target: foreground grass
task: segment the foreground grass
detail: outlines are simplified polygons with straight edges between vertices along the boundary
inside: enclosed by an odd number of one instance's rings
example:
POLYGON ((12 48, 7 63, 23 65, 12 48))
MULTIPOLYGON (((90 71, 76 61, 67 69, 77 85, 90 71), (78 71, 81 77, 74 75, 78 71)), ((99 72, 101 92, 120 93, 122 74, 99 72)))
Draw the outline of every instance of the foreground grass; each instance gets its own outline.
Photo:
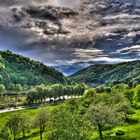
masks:
POLYGON ((122 130, 125 131, 126 135, 123 137, 128 138, 134 140, 140 140, 140 110, 135 110, 135 114, 129 116, 129 117, 131 120, 132 121, 128 124, 124 126, 117 127, 114 129, 112 130, 114 131, 118 130, 122 130))
POLYGON ((140 132, 139 134, 140 130, 140 110, 135 110, 135 114, 129 115, 128 117, 130 121, 130 122, 122 126, 115 127, 115 128, 109 131, 105 131, 104 133, 105 135, 110 134, 110 137, 104 139, 107 140, 140 140, 140 132), (125 132, 125 135, 123 136, 115 136, 115 132, 119 130, 121 130, 125 132))
MULTIPOLYGON (((37 129, 32 129, 30 133, 25 135, 27 136, 23 139, 26 140, 39 140, 39 130, 37 129)), ((7 119, 8 118, 13 114, 16 112, 9 112, 7 113, 1 113, 0 116, 0 127, 1 127, 6 123, 7 119)), ((32 118, 32 116, 35 116, 38 110, 38 108, 33 108, 35 109, 28 109, 19 111, 15 111, 19 113, 23 113, 27 115, 32 118)), ((44 107, 46 110, 50 111, 56 108, 58 106, 48 106, 44 107)), ((22 135, 19 135, 18 138, 18 140, 23 140, 22 135)), ((2 139, 0 138, 0 140, 4 140, 2 139)))
MULTIPOLYGON (((119 126, 109 131, 104 131, 104 136, 108 134, 111 135, 104 139, 105 140, 140 140, 140 132, 139 134, 140 130, 140 109, 136 110, 135 109, 135 114, 129 115, 129 119, 131 120, 129 123, 122 126, 119 126), (115 133, 117 130, 121 130, 125 132, 125 136, 120 137, 116 137, 115 134, 115 133)), ((37 129, 32 129, 30 134, 26 134, 25 140, 39 140, 39 130, 37 129)), ((8 117, 9 117, 15 112, 10 112, 8 113, 4 113, 0 114, 0 125, 1 123, 0 127, 5 124, 6 121, 8 117)), ((31 117, 35 115, 37 111, 37 108, 33 108, 35 109, 29 109, 18 111, 18 113, 23 113, 31 117)), ((97 132, 93 132, 93 135, 91 136, 91 140, 97 140, 98 138, 98 134, 97 132)), ((45 108, 49 111, 54 109, 58 106, 46 106, 48 107, 43 107, 45 108)), ((22 135, 19 135, 19 136, 18 140, 23 140, 22 135)))

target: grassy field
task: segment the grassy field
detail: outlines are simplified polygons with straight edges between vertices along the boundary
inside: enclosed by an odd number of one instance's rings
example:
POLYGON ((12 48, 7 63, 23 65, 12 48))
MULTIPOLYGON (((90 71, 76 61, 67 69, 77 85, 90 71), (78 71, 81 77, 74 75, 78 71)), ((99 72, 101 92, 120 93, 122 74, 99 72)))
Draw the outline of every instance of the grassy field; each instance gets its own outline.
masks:
MULTIPOLYGON (((30 133, 31 134, 26 134, 25 140, 39 140, 39 130, 37 129, 32 129, 30 133)), ((16 112, 9 112, 8 113, 4 113, 0 114, 0 127, 2 127, 5 123, 7 119, 8 118, 14 113, 16 112)), ((35 116, 37 112, 37 108, 33 108, 35 109, 29 109, 18 111, 17 112, 19 113, 23 113, 27 115, 32 118, 32 116, 35 116)), ((48 106, 43 108, 47 108, 45 109, 49 111, 55 108, 57 106, 48 106)), ((22 135, 17 136, 19 137, 18 140, 23 140, 22 135)), ((2 139, 0 138, 0 140, 4 140, 2 139)))
MULTIPOLYGON (((122 126, 119 126, 109 131, 104 131, 104 136, 108 134, 112 136, 105 138, 105 140, 140 140, 140 132, 139 134, 140 130, 140 109, 137 110, 135 110, 135 114, 129 115, 129 119, 131 120, 129 124, 126 124, 122 126), (115 133, 117 130, 121 130, 125 132, 125 136, 120 137, 116 137, 115 134, 115 133)), ((37 129, 33 129, 30 134, 26 134, 26 138, 24 139, 29 140, 39 140, 39 130, 37 129)), ((0 114, 0 122, 1 126, 6 122, 6 118, 10 117, 14 112, 8 112, 10 113, 6 113, 0 114)), ((17 111, 23 113, 24 113, 29 116, 31 117, 36 115, 37 109, 25 109, 27 110, 17 111)), ((91 140, 94 139, 92 140, 97 140, 98 138, 98 133, 95 131, 91 137, 91 140)), ((48 109, 46 110, 51 110, 55 108, 56 107, 58 106, 48 106, 44 108, 48 109)), ((19 139, 17 140, 23 140, 22 137, 22 135, 19 135, 19 139)))
POLYGON ((140 140, 140 110, 135 110, 135 114, 129 115, 129 117, 128 117, 130 121, 130 122, 125 124, 122 126, 115 127, 115 128, 110 131, 105 131, 104 133, 105 135, 110 134, 113 136, 109 138, 104 139, 107 140, 140 140), (118 136, 115 136, 115 132, 119 130, 121 130, 125 132, 125 136, 119 137, 121 136, 116 137, 118 136))
POLYGON ((127 125, 114 128, 113 131, 120 130, 121 130, 125 131, 126 135, 124 136, 128 139, 136 140, 140 140, 140 110, 135 110, 135 114, 129 116, 129 117, 131 120, 132 121, 128 124, 127 125))

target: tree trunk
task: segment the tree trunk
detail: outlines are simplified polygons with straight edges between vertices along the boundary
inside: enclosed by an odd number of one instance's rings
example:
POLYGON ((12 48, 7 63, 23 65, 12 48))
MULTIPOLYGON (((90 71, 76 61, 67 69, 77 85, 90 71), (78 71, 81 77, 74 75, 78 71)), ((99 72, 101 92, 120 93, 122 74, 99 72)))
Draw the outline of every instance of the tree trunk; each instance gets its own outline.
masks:
POLYGON ((101 140, 103 138, 102 129, 101 125, 98 125, 98 129, 100 137, 101 140))
POLYGON ((25 130, 23 128, 23 139, 25 136, 25 130))
POLYGON ((63 95, 63 102, 65 99, 65 95, 63 95))
POLYGON ((16 140, 16 135, 14 133, 14 140, 16 140))
POLYGON ((42 140, 43 139, 42 134, 42 129, 40 127, 40 140, 42 140))
POLYGON ((134 101, 130 100, 131 107, 133 107, 133 102, 134 101))

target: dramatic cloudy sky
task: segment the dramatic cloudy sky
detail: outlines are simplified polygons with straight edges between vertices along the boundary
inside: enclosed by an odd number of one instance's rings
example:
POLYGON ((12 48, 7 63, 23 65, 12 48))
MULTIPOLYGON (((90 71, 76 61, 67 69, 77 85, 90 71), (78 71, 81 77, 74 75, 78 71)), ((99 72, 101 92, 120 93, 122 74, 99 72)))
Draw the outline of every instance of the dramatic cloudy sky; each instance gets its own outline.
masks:
MULTIPOLYGON (((72 73, 80 69, 96 63, 115 63, 125 61, 135 60, 140 58, 140 47, 139 43, 134 44, 132 41, 134 40, 138 42, 138 37, 136 32, 140 27, 137 15, 132 15, 130 16, 126 13, 116 15, 108 16, 104 17, 104 21, 111 21, 111 19, 116 22, 115 24, 99 27, 97 22, 93 19, 87 20, 82 14, 76 19, 61 19, 61 23, 70 30, 70 34, 65 42, 61 40, 65 36, 60 35, 55 37, 60 39, 60 45, 48 45, 46 40, 42 39, 42 41, 34 36, 36 35, 29 32, 24 32, 17 25, 15 29, 13 26, 11 13, 8 10, 14 7, 32 5, 40 5, 38 4, 47 5, 62 6, 71 8, 72 10, 79 1, 80 0, 0 0, 0 50, 11 50, 12 52, 20 54, 32 58, 30 59, 38 60, 43 62, 47 65, 53 66, 67 75, 72 73), (78 40, 83 45, 79 45, 79 43, 72 44, 71 46, 67 45, 70 37, 77 41, 78 40), (94 41, 96 37, 102 38, 102 34, 107 37, 104 40, 104 36, 101 42, 99 38, 95 43, 94 41), (123 35, 120 35, 120 28, 121 26, 123 35), (130 21, 130 25, 126 24, 126 21, 130 21), (117 22, 120 20, 120 23, 118 23, 114 20, 117 19, 117 22), (123 33, 123 30, 130 30, 123 33), (89 41, 87 44, 84 42, 89 41), (116 33, 112 33, 113 30, 116 33), (133 26, 133 22, 135 23, 133 26), (131 31, 134 30, 135 32, 131 31)), ((41 33, 38 28, 31 28, 32 31, 37 32, 38 36, 42 38, 41 33)), ((51 24, 54 29, 56 25, 51 24)), ((88 12, 87 8, 85 8, 85 12, 88 12)), ((92 8, 92 4, 88 8, 92 8)))
MULTIPOLYGON (((43 62, 48 65, 57 67, 57 63, 61 64, 60 60, 64 60, 64 61, 69 59, 68 55, 67 55, 69 52, 57 49, 57 47, 50 47, 53 49, 49 49, 47 45, 45 43, 39 42, 35 42, 31 34, 26 34, 18 28, 13 28, 12 25, 10 25, 11 16, 8 10, 13 7, 21 6, 34 5, 40 5, 40 3, 43 5, 47 4, 48 6, 48 3, 52 5, 59 6, 64 6, 72 8, 77 4, 78 0, 34 0, 30 1, 32 0, 0 0, 0 24, 1 22, 2 26, 0 26, 0 49, 3 50, 10 50, 15 53, 22 54, 22 55, 30 57, 32 59, 38 60, 43 62), (7 25, 8 23, 8 27, 7 25)), ((61 71, 63 71, 63 67, 62 69, 60 68, 61 71)))

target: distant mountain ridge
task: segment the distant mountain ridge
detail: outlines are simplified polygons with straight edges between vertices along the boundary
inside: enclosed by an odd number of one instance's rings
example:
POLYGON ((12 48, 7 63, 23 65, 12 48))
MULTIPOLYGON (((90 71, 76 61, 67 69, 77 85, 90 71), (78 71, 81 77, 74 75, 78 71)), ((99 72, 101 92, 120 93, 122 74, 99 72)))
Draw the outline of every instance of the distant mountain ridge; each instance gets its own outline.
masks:
POLYGON ((84 82, 91 85, 99 85, 103 84, 112 85, 122 83, 126 83, 132 85, 138 83, 140 83, 140 60, 136 60, 138 61, 127 62, 118 64, 100 64, 91 66, 76 73, 70 76, 71 79, 76 81, 77 82, 84 82))
POLYGON ((1 84, 7 85, 14 84, 18 84, 32 86, 41 84, 45 84, 66 83, 66 78, 63 74, 51 67, 49 67, 40 62, 38 62, 31 60, 30 59, 10 52, 0 51, 0 56, 2 57, 1 64, 2 62, 5 66, 5 68, 1 69, 0 72, 0 80, 1 84))

